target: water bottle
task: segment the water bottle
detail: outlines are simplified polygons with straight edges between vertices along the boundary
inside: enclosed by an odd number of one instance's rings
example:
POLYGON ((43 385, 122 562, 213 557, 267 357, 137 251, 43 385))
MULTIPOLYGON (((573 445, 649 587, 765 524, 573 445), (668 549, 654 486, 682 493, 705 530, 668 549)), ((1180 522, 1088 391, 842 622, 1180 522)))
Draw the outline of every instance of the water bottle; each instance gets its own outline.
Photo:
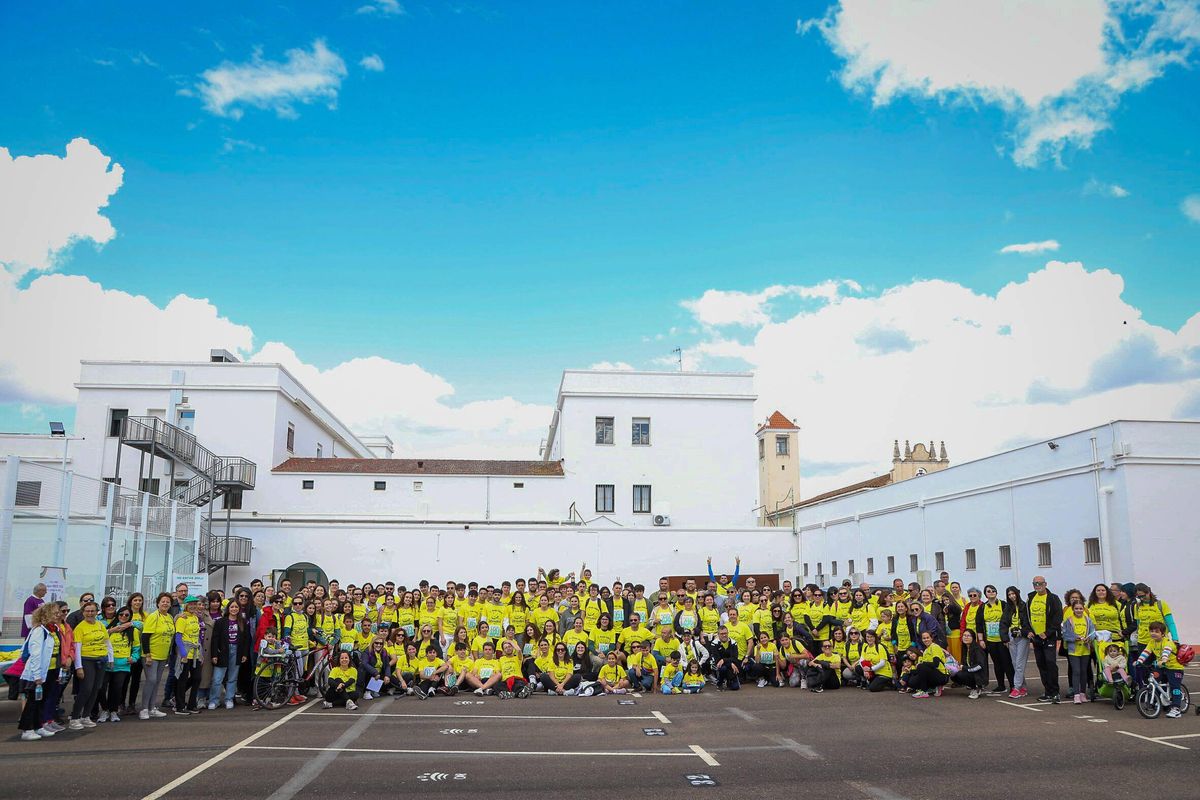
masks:
POLYGON ((41 702, 43 698, 43 688, 42 684, 37 684, 35 691, 35 701, 41 702))

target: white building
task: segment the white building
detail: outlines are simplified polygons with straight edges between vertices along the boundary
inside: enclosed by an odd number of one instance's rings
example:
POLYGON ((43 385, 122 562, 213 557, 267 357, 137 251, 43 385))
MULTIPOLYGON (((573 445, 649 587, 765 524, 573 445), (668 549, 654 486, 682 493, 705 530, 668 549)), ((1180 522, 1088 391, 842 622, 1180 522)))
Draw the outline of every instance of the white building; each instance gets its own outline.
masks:
POLYGON ((1146 582, 1172 606, 1182 633, 1189 639, 1200 637, 1200 599, 1194 591, 1196 565, 1200 563, 1200 423, 1121 420, 1026 446, 922 476, 797 507, 794 520, 802 580, 826 585, 848 579, 888 586, 895 578, 927 584, 943 569, 964 585, 1014 585, 1028 593, 1033 575, 1043 574, 1056 594, 1077 587, 1087 595, 1097 582, 1146 582))

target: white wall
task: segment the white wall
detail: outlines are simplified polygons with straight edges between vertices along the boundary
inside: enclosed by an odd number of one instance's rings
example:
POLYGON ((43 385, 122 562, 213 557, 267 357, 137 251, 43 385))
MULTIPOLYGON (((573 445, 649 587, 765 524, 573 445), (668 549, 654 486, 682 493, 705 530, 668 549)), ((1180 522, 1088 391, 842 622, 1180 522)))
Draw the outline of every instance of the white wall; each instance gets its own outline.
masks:
POLYGON ((1015 585, 1027 593, 1034 574, 1044 574, 1056 594, 1077 587, 1087 594, 1097 582, 1140 581, 1148 583, 1173 606, 1180 629, 1189 638, 1200 637, 1200 601, 1194 592, 1195 564, 1200 563, 1200 540, 1196 535, 1200 501, 1200 424, 1183 422, 1120 422, 1057 438, 1055 450, 1043 442, 889 486, 800 509, 795 522, 801 538, 801 564, 809 564, 809 579, 815 579, 818 561, 829 575, 830 562, 839 561, 839 579, 845 576, 846 560, 853 558, 858 571, 866 573, 867 557, 874 558, 874 574, 865 576, 873 584, 889 584, 895 577, 915 581, 908 556, 918 554, 919 569, 936 571, 935 552, 944 552, 946 570, 964 585, 1015 585), (1084 564, 1084 538, 1101 538, 1102 564, 1084 564), (1051 543, 1052 566, 1039 566, 1037 544, 1051 543), (1011 546, 1012 567, 1000 569, 999 546, 1011 546), (966 549, 976 551, 976 570, 966 570, 966 549), (895 573, 887 571, 887 556, 895 556, 895 573))
POLYGON ((392 580, 411 587, 422 578, 441 583, 447 578, 494 583, 535 574, 538 566, 576 572, 584 561, 599 581, 610 582, 616 579, 644 583, 653 591, 661 574, 705 573, 705 556, 712 555, 716 569, 730 571, 736 554, 741 556, 744 572, 778 572, 784 577, 795 580, 795 540, 790 531, 778 529, 739 531, 679 531, 656 529, 511 528, 492 526, 402 526, 398 525, 358 526, 284 525, 235 523, 232 534, 251 537, 255 544, 250 568, 229 570, 228 586, 306 561, 323 568, 329 578, 355 583, 392 580))

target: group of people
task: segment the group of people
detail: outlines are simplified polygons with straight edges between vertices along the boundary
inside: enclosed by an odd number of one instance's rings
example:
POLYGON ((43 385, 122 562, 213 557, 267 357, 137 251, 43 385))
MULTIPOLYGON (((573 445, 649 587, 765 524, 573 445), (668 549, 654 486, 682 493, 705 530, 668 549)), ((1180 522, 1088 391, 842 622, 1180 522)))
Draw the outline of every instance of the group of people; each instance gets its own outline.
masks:
POLYGON ((258 689, 292 662, 305 679, 288 702, 301 704, 313 688, 323 688, 324 706, 356 709, 358 702, 389 694, 427 698, 461 692, 522 699, 536 692, 565 696, 654 692, 681 694, 738 689, 744 685, 806 688, 815 693, 852 686, 875 692, 895 690, 919 699, 940 695, 946 686, 963 686, 974 699, 986 693, 1025 697, 1028 654, 1032 649, 1046 702, 1059 702, 1062 694, 1057 655, 1067 656, 1067 694, 1078 704, 1093 699, 1101 683, 1140 682, 1153 670, 1166 677, 1173 697, 1168 717, 1179 717, 1183 663, 1172 609, 1145 584, 1097 584, 1086 597, 1078 588, 1056 596, 1039 575, 1025 594, 1013 586, 963 589, 944 572, 931 587, 895 580, 891 588, 840 586, 760 586, 750 577, 714 575, 710 558, 704 587, 689 579, 673 590, 665 577, 653 593, 634 583, 598 584, 587 567, 564 575, 557 568, 496 586, 446 581, 442 587, 424 580, 412 588, 389 582, 341 586, 341 582, 236 586, 228 596, 216 589, 198 597, 183 583, 148 602, 137 592, 122 601, 85 592, 74 611, 64 602, 40 602, 46 587, 37 585, 26 605, 25 640, 20 659, 5 672, 24 702, 19 724, 22 739, 34 740, 136 716, 141 720, 234 708, 235 704, 257 705, 258 689), (69 683, 75 694, 65 726, 58 721, 58 706, 69 683))

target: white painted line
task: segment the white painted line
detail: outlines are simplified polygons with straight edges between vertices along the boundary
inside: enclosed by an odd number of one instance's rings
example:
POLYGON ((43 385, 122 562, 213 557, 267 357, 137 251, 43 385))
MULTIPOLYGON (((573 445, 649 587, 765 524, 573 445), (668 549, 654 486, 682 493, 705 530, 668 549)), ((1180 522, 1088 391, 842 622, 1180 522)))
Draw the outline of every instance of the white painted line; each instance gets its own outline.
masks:
POLYGON ((1091 715, 1073 715, 1075 718, 1080 719, 1092 719, 1091 715))
POLYGON ((701 747, 697 745, 689 745, 689 748, 705 762, 709 766, 720 766, 719 762, 710 754, 701 747))
POLYGON ((1119 730, 1118 733, 1165 746, 1183 750, 1190 750, 1191 748, 1154 738, 1148 737, 1122 730, 1119 730))
POLYGON ((1038 712, 1042 710, 1034 705, 1016 703, 1003 700, 996 700, 995 702, 1001 703, 1026 710, 1038 712))
POLYGON ((1193 733, 1191 734, 1172 735, 1168 736, 1156 737, 1155 738, 1160 741, 1165 740, 1169 740, 1185 738, 1189 738, 1200 737, 1200 733, 1193 733))
POLYGON ((493 750, 452 750, 416 749, 307 747, 303 746, 271 746, 251 745, 241 748, 249 750, 312 752, 333 751, 355 753, 443 755, 489 755, 542 757, 583 756, 591 757, 604 756, 635 757, 702 757, 694 751, 587 751, 556 751, 544 752, 493 750))
POLYGON ((846 781, 847 785, 851 786, 872 800, 911 800, 908 798, 898 794, 888 789, 871 785, 860 781, 846 781))
POLYGON ((252 735, 233 745, 177 778, 142 798, 142 800, 157 800, 241 749, 246 749, 253 742, 270 733, 301 713, 308 707, 306 703, 252 735))
POLYGON ((817 760, 821 757, 811 746, 800 743, 793 739, 784 737, 777 735, 767 735, 767 738, 775 742, 782 747, 795 753, 808 760, 817 760))
MULTIPOLYGON (((590 720, 642 720, 655 719, 664 721, 661 715, 653 711, 651 715, 572 716, 556 715, 535 715, 443 714, 389 713, 370 713, 356 716, 446 719, 500 719, 555 720, 585 721, 590 720)), ((344 719, 350 716, 345 712, 318 711, 306 714, 305 718, 325 716, 336 716, 344 719)))
POLYGON ((750 723, 754 723, 759 721, 757 717, 750 713, 740 708, 734 707, 727 707, 726 710, 745 721, 750 723))
MULTIPOLYGON (((325 770, 338 756, 338 752, 326 752, 306 761, 286 782, 269 796, 266 800, 290 800, 321 775, 325 770)), ((358 717, 354 724, 337 739, 333 742, 332 747, 343 748, 353 744, 373 723, 378 715, 367 714, 358 717)), ((395 698, 385 698, 383 702, 384 707, 394 702, 395 698)))
POLYGON ((672 722, 665 715, 655 709, 654 711, 651 711, 652 716, 662 723, 666 724, 670 724, 672 722))

